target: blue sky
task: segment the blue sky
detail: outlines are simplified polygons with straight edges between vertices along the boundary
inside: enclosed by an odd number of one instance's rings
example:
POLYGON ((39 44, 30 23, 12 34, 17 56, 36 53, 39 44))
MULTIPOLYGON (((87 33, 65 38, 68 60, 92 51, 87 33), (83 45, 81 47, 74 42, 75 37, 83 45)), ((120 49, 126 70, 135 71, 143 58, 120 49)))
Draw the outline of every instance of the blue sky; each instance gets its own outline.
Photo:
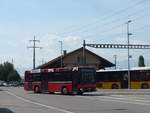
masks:
MULTIPOLYGON (((12 62, 12 58, 15 66, 20 73, 23 74, 24 70, 32 68, 32 50, 25 47, 33 45, 28 41, 33 39, 34 34, 41 42, 36 45, 44 48, 41 50, 36 50, 36 65, 40 65, 42 61, 46 62, 60 55, 60 44, 58 41, 63 41, 63 49, 66 49, 67 51, 71 51, 78 48, 82 46, 83 39, 84 40, 89 43, 127 43, 126 28, 126 23, 129 19, 133 21, 130 25, 130 30, 133 34, 130 38, 130 42, 136 44, 150 44, 149 38, 150 24, 150 0, 0 0, 0 39, 1 37, 0 46, 0 59, 1 63, 8 61, 12 62)), ((107 59, 112 62, 114 62, 113 55, 117 54, 117 68, 127 68, 127 50, 99 49, 95 49, 87 47, 90 50, 107 59)), ((130 52, 132 56, 131 66, 136 68, 139 55, 143 55, 145 59, 146 66, 150 66, 149 55, 149 50, 131 50, 130 52)))

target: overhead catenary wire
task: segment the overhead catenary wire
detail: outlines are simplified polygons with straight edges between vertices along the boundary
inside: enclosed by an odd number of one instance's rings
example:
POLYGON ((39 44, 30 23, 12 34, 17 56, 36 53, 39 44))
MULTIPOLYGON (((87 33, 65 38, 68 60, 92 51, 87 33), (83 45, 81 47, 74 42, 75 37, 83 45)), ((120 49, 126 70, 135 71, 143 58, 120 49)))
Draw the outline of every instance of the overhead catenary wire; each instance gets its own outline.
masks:
MULTIPOLYGON (((107 37, 105 36, 109 37, 107 36, 111 37, 109 36, 115 36, 124 35, 127 33, 125 32, 119 33, 121 32, 113 34, 109 34, 108 33, 113 31, 114 30, 119 28, 123 25, 125 24, 119 24, 121 25, 114 26, 108 30, 107 30, 102 33, 98 33, 93 35, 92 34, 90 35, 86 35, 89 37, 102 36, 107 37), (107 34, 105 34, 106 32, 107 34)), ((142 15, 141 15, 132 19, 132 21, 136 22, 140 20, 145 18, 146 16, 150 16, 150 13, 142 15)), ((141 29, 144 30, 144 28, 150 27, 150 23, 149 25, 144 25, 144 26, 131 30, 135 33, 139 32, 138 31, 136 31, 141 29)), ((104 39, 106 39, 105 37, 104 39)))
MULTIPOLYGON (((96 24, 100 21, 108 19, 116 15, 118 15, 125 12, 131 8, 131 9, 136 7, 136 6, 140 5, 148 0, 141 0, 137 2, 136 3, 129 6, 127 8, 123 8, 123 9, 115 12, 108 16, 106 16, 102 19, 99 20, 92 23, 87 24, 81 27, 81 28, 75 29, 71 31, 62 33, 60 33, 60 35, 64 35, 74 33, 79 31, 80 33, 82 29, 87 29, 85 28, 87 27, 91 26, 90 27, 96 23, 96 24), (84 28, 82 28, 82 27, 83 27, 84 28)), ((84 30, 84 32, 85 32, 85 31, 84 30)))
MULTIPOLYGON (((144 10, 148 11, 146 10, 150 8, 150 7, 148 7, 143 9, 142 8, 141 12, 137 11, 133 13, 126 16, 127 17, 129 17, 131 18, 132 21, 136 21, 141 19, 145 17, 150 15, 150 13, 142 15, 141 17, 141 15, 134 18, 132 18, 129 16, 133 16, 133 14, 142 13, 143 13, 144 10)), ((107 33, 119 28, 119 27, 123 27, 121 26, 125 24, 124 23, 122 24, 118 24, 120 25, 113 26, 110 28, 106 30, 98 31, 99 32, 95 34, 99 35, 100 34, 101 35, 105 33, 107 33)), ((114 19, 114 20, 110 22, 102 25, 105 26, 111 24, 111 22, 114 24, 115 23, 119 21, 119 20, 123 22, 127 19, 123 20, 121 19, 125 17, 122 17, 117 20, 114 19)), ((84 33, 85 32, 80 32, 80 33, 84 33)), ((103 26, 103 28, 104 28, 104 27, 103 26)), ((78 33, 78 34, 79 34, 79 33, 78 33)))
MULTIPOLYGON (((119 17, 121 18, 113 19, 113 20, 108 22, 101 25, 103 29, 107 26, 111 26, 109 25, 117 23, 120 21, 125 22, 123 21, 129 20, 126 18, 132 18, 132 16, 136 15, 138 13, 143 13, 143 12, 148 10, 146 9, 150 9, 150 6, 145 8, 141 10, 139 10, 137 11, 132 13, 125 16, 119 17)), ((122 26, 124 24, 120 24, 115 26, 114 26, 110 28, 107 30, 103 30, 98 32, 98 34, 105 33, 106 32, 110 32, 110 30, 113 30, 117 28, 122 26)), ((145 16, 149 16, 150 14, 146 14, 143 16, 139 16, 135 18, 132 19, 132 21, 138 20, 139 19, 145 16)), ((82 32, 82 34, 87 32, 90 30, 86 29, 88 30, 82 31, 77 32, 79 34, 81 34, 82 32)), ((94 27, 95 31, 99 30, 98 29, 98 26, 94 27)), ((70 34, 76 34, 76 32, 73 32, 70 34)))

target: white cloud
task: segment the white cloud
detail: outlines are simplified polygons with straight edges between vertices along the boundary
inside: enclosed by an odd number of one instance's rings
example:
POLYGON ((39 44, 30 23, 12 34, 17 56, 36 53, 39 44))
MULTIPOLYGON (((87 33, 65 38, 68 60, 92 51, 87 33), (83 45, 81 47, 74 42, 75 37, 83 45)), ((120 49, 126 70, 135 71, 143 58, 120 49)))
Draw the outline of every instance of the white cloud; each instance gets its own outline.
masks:
POLYGON ((52 52, 56 55, 54 56, 58 55, 58 52, 60 52, 60 45, 59 41, 62 41, 63 43, 63 49, 68 49, 66 50, 70 49, 68 50, 76 49, 82 46, 82 38, 77 36, 69 36, 63 37, 53 34, 47 34, 45 35, 40 38, 41 42, 40 45, 44 47, 43 50, 44 51, 48 52, 52 52))
POLYGON ((70 36, 62 37, 58 35, 52 34, 47 34, 42 37, 41 38, 41 44, 45 47, 54 47, 58 45, 58 41, 63 41, 63 44, 69 46, 73 48, 78 46, 79 45, 80 45, 81 40, 82 42, 82 38, 78 36, 70 36))
POLYGON ((82 42, 82 38, 78 36, 66 36, 68 37, 64 37, 63 40, 66 44, 67 45, 71 47, 72 48, 82 47, 81 46, 82 42))

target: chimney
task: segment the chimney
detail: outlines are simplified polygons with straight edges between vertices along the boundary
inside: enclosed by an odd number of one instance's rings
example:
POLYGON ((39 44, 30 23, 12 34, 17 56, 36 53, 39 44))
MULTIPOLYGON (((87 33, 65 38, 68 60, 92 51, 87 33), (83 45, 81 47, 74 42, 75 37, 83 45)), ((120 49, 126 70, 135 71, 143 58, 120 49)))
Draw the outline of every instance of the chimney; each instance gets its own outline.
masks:
POLYGON ((62 55, 66 56, 67 52, 67 50, 63 50, 63 51, 64 54, 62 55))

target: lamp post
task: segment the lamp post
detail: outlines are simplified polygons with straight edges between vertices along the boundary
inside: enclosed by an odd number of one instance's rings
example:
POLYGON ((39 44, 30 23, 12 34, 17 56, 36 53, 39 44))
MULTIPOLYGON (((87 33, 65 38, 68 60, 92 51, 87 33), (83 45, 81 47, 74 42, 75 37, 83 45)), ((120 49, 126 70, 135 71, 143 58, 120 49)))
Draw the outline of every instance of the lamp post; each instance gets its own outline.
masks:
POLYGON ((62 51, 63 47, 62 49, 63 45, 63 43, 64 42, 60 41, 59 42, 61 46, 61 63, 60 64, 62 68, 62 61, 63 63, 62 58, 62 51))
POLYGON ((127 21, 126 25, 127 23, 127 36, 128 50, 128 89, 132 88, 131 87, 130 80, 130 55, 129 46, 130 44, 129 39, 130 35, 131 35, 133 34, 129 32, 129 23, 133 22, 130 20, 128 21, 127 21))

